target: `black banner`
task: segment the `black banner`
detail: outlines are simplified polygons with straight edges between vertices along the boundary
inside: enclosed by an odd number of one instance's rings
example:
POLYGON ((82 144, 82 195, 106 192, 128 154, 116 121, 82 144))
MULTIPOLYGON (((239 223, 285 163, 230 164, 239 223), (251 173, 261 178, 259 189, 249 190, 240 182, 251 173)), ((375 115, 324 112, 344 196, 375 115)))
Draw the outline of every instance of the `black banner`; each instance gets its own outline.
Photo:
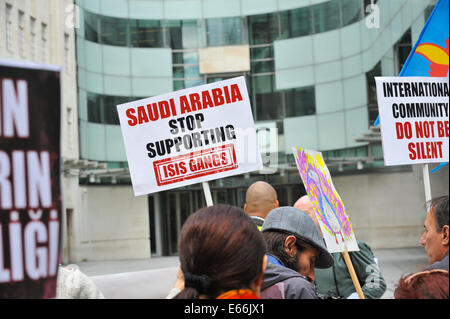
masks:
POLYGON ((61 110, 60 72, 54 68, 17 62, 8 62, 0 60, 0 298, 54 298, 56 294, 56 282, 58 266, 61 259, 61 212, 62 206, 60 186, 60 118, 61 110))

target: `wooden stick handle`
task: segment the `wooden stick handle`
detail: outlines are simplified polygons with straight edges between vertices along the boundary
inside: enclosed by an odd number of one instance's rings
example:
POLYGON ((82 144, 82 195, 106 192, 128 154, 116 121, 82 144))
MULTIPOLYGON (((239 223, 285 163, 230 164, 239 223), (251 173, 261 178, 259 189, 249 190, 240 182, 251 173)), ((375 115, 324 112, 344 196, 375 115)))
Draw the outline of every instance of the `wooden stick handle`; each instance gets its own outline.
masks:
POLYGON ((346 250, 342 252, 344 259, 350 274, 352 280, 355 287, 357 293, 360 299, 365 299, 363 292, 358 279, 351 260, 349 254, 346 250))

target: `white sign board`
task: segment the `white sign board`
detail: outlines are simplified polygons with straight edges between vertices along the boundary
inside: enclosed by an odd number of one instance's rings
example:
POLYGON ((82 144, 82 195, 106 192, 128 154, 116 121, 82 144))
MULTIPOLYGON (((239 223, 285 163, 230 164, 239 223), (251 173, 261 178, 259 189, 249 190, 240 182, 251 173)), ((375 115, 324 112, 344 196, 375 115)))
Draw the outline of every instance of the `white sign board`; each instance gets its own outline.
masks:
POLYGON ((425 163, 440 163, 449 161, 449 103, 448 78, 426 77, 376 77, 377 93, 383 149, 385 165, 403 165, 425 163))
POLYGON ((195 87, 123 104, 117 106, 134 192, 137 196, 254 171, 262 168, 261 156, 259 152, 251 108, 244 76, 195 87))

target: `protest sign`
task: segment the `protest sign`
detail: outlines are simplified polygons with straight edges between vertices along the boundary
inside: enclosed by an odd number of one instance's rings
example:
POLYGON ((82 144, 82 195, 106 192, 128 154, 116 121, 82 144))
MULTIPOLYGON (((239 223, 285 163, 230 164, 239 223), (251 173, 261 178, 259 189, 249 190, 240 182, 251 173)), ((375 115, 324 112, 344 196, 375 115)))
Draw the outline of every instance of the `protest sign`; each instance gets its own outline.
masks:
POLYGON ((426 77, 376 77, 378 105, 380 117, 381 131, 384 159, 385 165, 401 165, 425 163, 435 163, 448 162, 449 156, 449 127, 448 78, 426 77))
POLYGON ((328 250, 331 253, 341 252, 350 275, 356 291, 360 299, 365 299, 364 295, 349 254, 349 251, 359 251, 359 249, 353 229, 349 217, 346 212, 344 205, 332 182, 331 176, 325 163, 321 152, 309 150, 299 147, 293 149, 298 170, 310 200, 313 206, 324 239, 328 250))
POLYGON ((344 204, 334 186, 328 169, 323 160, 322 153, 298 147, 293 149, 294 155, 299 172, 307 193, 316 213, 325 242, 330 253, 348 251, 359 251, 352 225, 345 209, 344 204))
POLYGON ((0 298, 52 298, 56 296, 57 269, 61 259, 61 227, 60 154, 60 72, 58 67, 46 66, 23 62, 0 60, 0 298))
POLYGON ((259 152, 252 113, 244 76, 195 87, 119 105, 117 107, 135 196, 166 190, 258 170, 262 168, 261 156, 259 152))

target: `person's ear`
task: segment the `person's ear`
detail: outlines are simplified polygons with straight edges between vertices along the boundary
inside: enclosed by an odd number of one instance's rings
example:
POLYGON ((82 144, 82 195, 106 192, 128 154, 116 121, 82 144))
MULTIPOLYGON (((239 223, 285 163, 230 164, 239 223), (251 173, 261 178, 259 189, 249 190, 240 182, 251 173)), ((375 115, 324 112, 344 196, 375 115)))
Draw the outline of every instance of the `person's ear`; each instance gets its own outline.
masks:
POLYGON ((278 208, 279 206, 279 202, 277 199, 274 204, 274 208, 278 208))
POLYGON ((244 205, 244 209, 243 207, 245 213, 247 213, 247 209, 248 209, 246 202, 244 205))
POLYGON ((442 244, 446 246, 450 245, 449 244, 449 225, 444 225, 441 232, 442 234, 442 244))
POLYGON ((292 257, 295 255, 296 251, 296 249, 295 244, 297 240, 295 236, 291 235, 290 235, 286 237, 284 244, 285 251, 292 257))

